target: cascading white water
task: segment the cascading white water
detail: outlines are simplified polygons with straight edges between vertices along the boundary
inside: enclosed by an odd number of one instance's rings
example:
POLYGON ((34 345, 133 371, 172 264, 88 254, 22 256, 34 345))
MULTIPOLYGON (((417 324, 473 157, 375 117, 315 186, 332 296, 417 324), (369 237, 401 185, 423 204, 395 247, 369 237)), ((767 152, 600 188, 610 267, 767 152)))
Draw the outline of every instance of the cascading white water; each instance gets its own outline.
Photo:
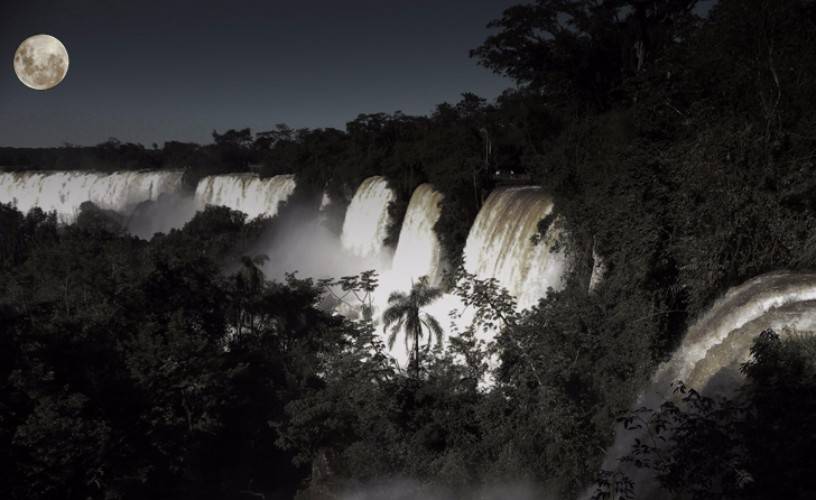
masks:
MULTIPOLYGON (((379 286, 374 300, 376 309, 382 311, 388 306, 387 297, 393 292, 409 293, 413 283, 423 276, 428 276, 431 285, 438 285, 441 278, 443 266, 441 247, 433 229, 440 215, 442 195, 429 184, 422 184, 415 190, 409 203, 400 233, 399 241, 391 265, 391 269, 382 273, 379 286)), ((390 351, 401 366, 406 366, 409 358, 407 349, 404 342, 398 340, 390 351)))
POLYGON ((478 215, 470 231, 464 252, 465 270, 480 279, 496 278, 516 299, 520 308, 528 308, 536 304, 540 298, 546 295, 548 288, 562 289, 562 279, 567 268, 567 261, 562 251, 552 252, 553 246, 559 235, 555 223, 551 225, 538 243, 534 244, 532 240, 538 233, 538 223, 553 211, 553 201, 538 187, 527 186, 498 189, 491 193, 478 215))
POLYGON ((294 191, 296 186, 294 175, 280 175, 262 179, 256 174, 229 174, 206 177, 200 180, 196 189, 195 196, 197 208, 202 209, 207 205, 219 205, 243 212, 251 219, 259 216, 274 217, 277 213, 280 202, 285 202, 294 191))
POLYGON ((75 219, 83 202, 90 201, 102 208, 123 212, 143 201, 156 200, 161 194, 177 192, 181 186, 183 171, 125 171, 108 174, 95 172, 61 171, 25 172, 0 172, 0 202, 15 204, 19 210, 26 212, 35 206, 47 211, 55 211, 60 222, 69 223, 75 219))
MULTIPOLYGON (((539 231, 538 224, 553 211, 553 203, 539 187, 516 187, 495 190, 488 198, 469 233, 464 255, 466 270, 480 279, 497 279, 517 300, 520 308, 532 307, 551 288, 558 290, 563 286, 562 279, 569 265, 562 251, 552 252, 553 246, 559 236, 557 226, 553 223, 537 244, 532 241, 539 231)), ((442 196, 421 185, 412 198, 402 231, 391 271, 384 276, 382 296, 386 296, 390 290, 409 291, 409 280, 425 274, 438 281, 441 269, 440 250, 433 228, 439 216, 439 201, 442 196), (395 276, 403 276, 398 286, 392 286, 399 281, 395 276)), ((457 330, 461 331, 471 325, 473 311, 466 310, 460 297, 446 293, 442 298, 425 309, 444 325, 453 320, 457 330)), ((407 362, 408 356, 403 343, 397 342, 391 352, 403 367, 407 362)), ((477 328, 476 336, 489 341, 495 332, 477 328)))
POLYGON ((423 184, 418 187, 413 194, 409 203, 401 230, 398 244, 392 262, 392 271, 398 275, 404 281, 403 285, 410 285, 411 281, 423 276, 428 276, 432 284, 438 284, 441 278, 442 266, 442 256, 441 247, 434 231, 434 226, 440 216, 440 204, 443 196, 432 188, 431 184, 423 184))
POLYGON ((760 276, 730 290, 690 327, 681 344, 670 360, 658 368, 650 391, 666 397, 666 386, 680 379, 688 386, 701 391, 714 392, 728 390, 729 382, 742 380, 738 367, 749 359, 752 342, 762 331, 770 328, 781 334, 787 332, 786 328, 798 331, 816 331, 816 274, 801 274, 786 272, 776 272, 760 276))
MULTIPOLYGON (((443 266, 440 244, 433 229, 440 215, 441 194, 427 184, 418 187, 409 202, 396 251, 391 262, 383 244, 389 220, 388 205, 395 197, 384 177, 367 178, 357 190, 346 212, 339 247, 319 224, 301 224, 289 230, 292 237, 270 249, 277 267, 268 270, 272 275, 299 270, 308 276, 319 278, 357 273, 370 269, 378 271, 380 284, 373 298, 376 311, 380 313, 388 306, 387 298, 394 291, 409 292, 413 281, 427 274, 434 285, 439 283, 443 266)), ((495 278, 518 298, 520 307, 530 307, 551 288, 558 289, 567 266, 563 253, 550 252, 559 233, 552 226, 537 244, 531 240, 538 232, 538 223, 552 211, 552 201, 537 187, 499 189, 492 194, 480 212, 468 238, 465 256, 467 270, 482 279, 495 278)), ((220 203, 255 215, 275 209, 276 203, 248 200, 248 193, 257 193, 257 177, 248 175, 206 178, 199 184, 196 194, 201 203, 220 203)), ((449 313, 454 309, 463 312, 463 303, 458 297, 448 294, 426 309, 447 327, 449 313)), ((404 367, 408 357, 400 340, 392 353, 404 367)), ((464 314, 456 327, 461 330, 469 325, 469 314, 464 314)), ((324 196, 322 206, 329 200, 324 196)))
MULTIPOLYGON (((635 406, 656 409, 664 402, 674 397, 672 384, 681 381, 688 387, 710 396, 730 394, 745 381, 739 367, 750 359, 750 349, 754 340, 761 332, 770 329, 783 336, 795 332, 816 332, 816 273, 773 272, 755 278, 726 292, 718 301, 689 328, 680 346, 668 361, 659 367, 648 386, 639 397, 635 406)), ((629 452, 634 441, 640 434, 618 428, 614 445, 608 451, 603 468, 609 471, 618 468, 618 460, 629 452)), ((656 486, 653 478, 642 472, 630 470, 639 485, 640 496, 654 494, 656 486)))
POLYGON ((387 235, 387 229, 389 221, 388 206, 395 196, 384 177, 376 176, 365 179, 356 192, 347 210, 342 231, 341 240, 343 248, 354 255, 360 257, 374 257, 382 254, 384 250, 384 240, 387 235))

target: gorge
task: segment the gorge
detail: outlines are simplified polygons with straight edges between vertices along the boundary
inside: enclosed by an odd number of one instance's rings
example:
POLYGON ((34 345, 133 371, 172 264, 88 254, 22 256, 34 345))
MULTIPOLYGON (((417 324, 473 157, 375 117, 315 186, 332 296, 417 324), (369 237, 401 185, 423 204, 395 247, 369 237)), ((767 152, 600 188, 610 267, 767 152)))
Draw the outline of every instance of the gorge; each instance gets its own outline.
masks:
MULTIPOLYGON (((274 277, 281 278, 284 272, 300 271, 302 275, 323 278, 373 269, 379 273, 381 285, 375 295, 375 306, 381 312, 387 305, 387 298, 393 291, 407 291, 420 276, 428 276, 433 284, 440 284, 446 267, 434 226, 440 215, 441 195, 429 184, 421 184, 410 199, 396 249, 386 248, 383 242, 390 222, 388 209, 395 196, 384 177, 369 177, 360 184, 348 206, 339 240, 327 235, 325 229, 315 219, 298 221, 289 226, 296 244, 286 244, 284 250, 259 248, 259 252, 271 254, 272 260, 285 262, 285 268, 273 261, 274 277), (337 261, 344 261, 334 269, 316 264, 337 261)), ((551 289, 558 290, 568 266, 563 249, 552 250, 558 238, 557 224, 551 224, 543 236, 538 236, 538 223, 553 212, 553 203, 539 187, 500 187, 489 196, 470 231, 464 253, 465 269, 480 279, 495 279, 517 299, 519 308, 530 308, 551 289)), ((157 200, 160 194, 181 194, 182 172, 120 172, 104 175, 87 172, 20 172, 0 174, 0 202, 16 204, 23 211, 39 205, 45 210, 56 210, 62 222, 71 222, 83 201, 91 201, 104 208, 126 213, 140 202, 157 200)), ((199 210, 208 205, 220 205, 246 213, 248 218, 273 217, 296 189, 294 175, 281 175, 263 179, 254 174, 229 174, 205 177, 199 181, 192 197, 194 207, 199 210)), ((448 294, 434 309, 438 317, 446 318, 453 309, 463 309, 454 295, 448 294)), ((150 217, 172 220, 178 215, 159 211, 150 217)), ((407 362, 407 354, 401 351, 397 356, 403 365, 407 362)), ((176 222, 180 226, 192 214, 186 214, 176 222)), ((168 206, 167 212, 179 212, 176 206, 168 206)))
MULTIPOLYGON (((397 198, 384 177, 365 178, 349 202, 340 234, 330 234, 317 213, 313 218, 288 222, 292 241, 284 247, 257 249, 271 255, 270 277, 279 278, 286 272, 301 270, 306 277, 321 278, 373 269, 380 275, 380 287, 374 295, 375 319, 387 306, 390 293, 407 290, 423 275, 434 285, 441 285, 446 271, 450 271, 434 229, 439 218, 443 196, 428 183, 420 184, 409 199, 396 248, 388 248, 384 243, 390 221, 389 206, 397 198)), ((672 398, 671 383, 681 379, 689 386, 707 394, 731 394, 743 381, 738 367, 748 360, 751 342, 757 332, 769 329, 782 333, 813 331, 816 326, 816 277, 810 274, 778 272, 762 275, 732 289, 692 324, 672 358, 659 367, 650 385, 644 389, 637 404, 655 407, 672 398)), ((85 200, 127 215, 143 202, 159 202, 162 196, 178 196, 199 211, 208 205, 220 205, 246 213, 248 217, 275 217, 298 188, 294 175, 280 175, 263 179, 255 174, 230 174, 203 177, 193 193, 184 191, 181 171, 136 171, 101 174, 89 172, 0 172, 0 203, 10 203, 25 211, 35 207, 56 211, 60 223, 72 223, 85 200)), ((507 186, 496 188, 485 201, 469 231, 463 254, 464 269, 480 280, 494 279, 515 298, 519 309, 533 308, 550 289, 557 292, 570 272, 569 239, 563 232, 553 202, 541 186, 507 186)), ((615 443, 610 449, 603 467, 612 468, 632 445, 632 435, 619 430, 615 443)), ((428 310, 442 319, 464 307, 458 297, 448 292, 428 310)), ((410 350, 397 341, 390 353, 405 368, 410 350)), ((593 268, 592 289, 601 285, 601 272, 593 268)), ((319 205, 321 212, 330 202, 325 192, 319 205)), ((156 211, 151 216, 173 218, 172 214, 156 211)), ((173 225, 180 226, 192 214, 186 214, 173 225)), ((593 261, 603 261, 593 250, 593 261)), ((455 325, 458 332, 467 325, 463 323, 455 325)), ((175 204, 161 210, 177 210, 175 204)))

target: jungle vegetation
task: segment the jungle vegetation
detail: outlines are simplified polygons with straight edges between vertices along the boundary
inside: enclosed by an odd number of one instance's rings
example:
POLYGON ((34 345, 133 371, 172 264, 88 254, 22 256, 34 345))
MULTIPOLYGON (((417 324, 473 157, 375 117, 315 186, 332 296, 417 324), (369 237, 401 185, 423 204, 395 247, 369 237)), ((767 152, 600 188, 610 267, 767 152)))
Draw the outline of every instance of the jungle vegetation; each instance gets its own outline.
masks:
MULTIPOLYGON (((551 193, 569 234, 576 267, 563 291, 546 296, 534 309, 520 312, 495 283, 466 279, 454 289, 500 331, 491 350, 502 362, 489 371, 484 346, 467 332, 449 339, 450 348, 423 353, 411 374, 392 366, 373 323, 332 316, 319 308, 321 284, 293 277, 283 284, 264 280, 250 245, 276 221, 250 221, 226 209, 208 208, 183 228, 145 241, 125 234, 110 215, 87 205, 75 225, 59 226, 52 214, 0 206, 0 489, 13 498, 225 498, 315 496, 383 478, 410 477, 464 490, 481 482, 530 481, 569 497, 593 485, 618 420, 626 417, 639 390, 678 343, 689 322, 726 289, 772 269, 816 269, 816 56, 816 3, 809 0, 718 0, 704 15, 695 0, 538 0, 508 9, 491 24, 495 32, 470 54, 481 64, 518 82, 492 103, 466 92, 458 103, 443 103, 427 117, 390 113, 360 115, 343 129, 294 130, 282 124, 256 134, 247 129, 214 132, 211 145, 168 142, 150 147, 111 140, 94 147, 0 150, 0 164, 19 169, 185 168, 189 186, 205 175, 255 170, 262 176, 295 173, 300 200, 327 189, 338 220, 362 178, 383 174, 398 194, 389 242, 394 243, 410 195, 421 182, 431 182, 444 196, 443 215, 435 229, 453 269, 459 262, 469 227, 492 187, 508 181, 541 184, 551 193), (603 283, 593 294, 587 291, 594 249, 608 264, 603 283), (487 391, 477 383, 489 373, 496 383, 487 391)), ((687 433, 673 442, 668 461, 647 447, 635 451, 668 489, 683 498, 767 498, 768 491, 805 499, 812 491, 812 402, 814 353, 809 340, 783 341, 768 332, 758 338, 744 393, 730 401, 711 401, 696 394, 647 418, 673 420, 687 433), (700 461, 700 455, 729 460, 700 461)), ((370 286, 348 279, 345 286, 370 286)))

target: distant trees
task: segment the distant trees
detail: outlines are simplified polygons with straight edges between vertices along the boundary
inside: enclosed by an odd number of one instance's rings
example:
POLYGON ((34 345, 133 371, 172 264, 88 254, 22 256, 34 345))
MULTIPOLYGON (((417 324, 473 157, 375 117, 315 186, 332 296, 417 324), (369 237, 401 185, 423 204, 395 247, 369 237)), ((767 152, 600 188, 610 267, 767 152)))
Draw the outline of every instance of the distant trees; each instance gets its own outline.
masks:
POLYGON ((0 147, 0 167, 16 170, 86 170, 108 172, 119 170, 155 169, 162 167, 162 155, 161 151, 145 148, 142 144, 123 143, 113 137, 104 142, 95 146, 77 146, 68 144, 58 148, 24 148, 0 147))

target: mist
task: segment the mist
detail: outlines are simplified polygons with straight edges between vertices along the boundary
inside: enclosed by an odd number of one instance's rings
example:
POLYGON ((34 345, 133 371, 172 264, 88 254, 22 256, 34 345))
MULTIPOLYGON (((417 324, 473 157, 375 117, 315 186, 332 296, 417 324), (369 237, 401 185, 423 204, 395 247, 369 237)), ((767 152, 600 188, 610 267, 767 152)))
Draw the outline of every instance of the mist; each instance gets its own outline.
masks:
POLYGON ((494 483, 475 488, 449 488, 408 479, 378 481, 355 488, 351 488, 336 496, 343 500, 379 500, 383 499, 398 500, 545 500, 549 498, 556 498, 553 493, 548 493, 543 487, 530 483, 522 482, 494 483))
POLYGON ((255 253, 267 255, 269 259, 262 268, 268 279, 282 281, 288 273, 296 273, 301 278, 338 278, 343 276, 359 274, 364 271, 374 269, 381 273, 388 268, 391 260, 391 251, 387 250, 373 257, 359 257, 346 250, 342 244, 341 237, 328 228, 322 213, 318 213, 309 205, 290 201, 275 220, 270 230, 264 236, 255 249, 255 253))
POLYGON ((181 228, 195 216, 198 207, 195 198, 191 195, 180 193, 163 193, 154 201, 145 201, 137 205, 126 220, 126 230, 131 234, 140 238, 149 239, 156 233, 166 233, 173 229, 181 228))

